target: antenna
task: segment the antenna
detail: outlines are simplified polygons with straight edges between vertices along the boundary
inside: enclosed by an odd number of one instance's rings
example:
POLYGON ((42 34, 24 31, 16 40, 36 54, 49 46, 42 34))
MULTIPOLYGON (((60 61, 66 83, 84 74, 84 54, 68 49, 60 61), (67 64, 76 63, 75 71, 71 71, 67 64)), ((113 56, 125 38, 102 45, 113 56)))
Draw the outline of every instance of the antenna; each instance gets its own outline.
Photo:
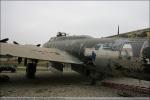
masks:
POLYGON ((119 37, 119 24, 118 27, 118 34, 117 34, 119 37))

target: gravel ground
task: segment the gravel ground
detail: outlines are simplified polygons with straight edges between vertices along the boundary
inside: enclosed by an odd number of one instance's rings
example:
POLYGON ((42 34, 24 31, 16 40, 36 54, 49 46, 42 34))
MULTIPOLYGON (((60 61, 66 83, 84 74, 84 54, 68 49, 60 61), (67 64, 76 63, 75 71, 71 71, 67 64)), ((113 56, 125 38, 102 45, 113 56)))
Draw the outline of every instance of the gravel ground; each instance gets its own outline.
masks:
POLYGON ((50 96, 55 97, 114 97, 118 96, 116 91, 112 89, 105 87, 101 86, 98 84, 93 86, 89 85, 89 79, 86 78, 75 72, 66 72, 62 74, 53 73, 49 71, 37 71, 35 79, 27 79, 25 76, 25 71, 18 71, 15 73, 11 73, 7 72, 2 74, 8 75, 10 78, 11 79, 7 82, 1 82, 0 85, 0 96, 3 97, 17 97, 15 96, 23 97, 27 96, 28 97, 52 97, 50 96))

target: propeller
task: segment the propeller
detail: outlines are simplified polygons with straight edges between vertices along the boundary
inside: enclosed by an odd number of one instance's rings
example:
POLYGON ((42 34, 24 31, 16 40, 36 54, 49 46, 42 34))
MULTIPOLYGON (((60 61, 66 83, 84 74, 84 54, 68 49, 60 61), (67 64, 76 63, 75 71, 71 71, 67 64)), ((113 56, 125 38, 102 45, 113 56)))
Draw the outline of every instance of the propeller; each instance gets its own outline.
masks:
POLYGON ((9 39, 10 38, 6 38, 1 40, 0 41, 0 42, 7 43, 7 42, 9 39))

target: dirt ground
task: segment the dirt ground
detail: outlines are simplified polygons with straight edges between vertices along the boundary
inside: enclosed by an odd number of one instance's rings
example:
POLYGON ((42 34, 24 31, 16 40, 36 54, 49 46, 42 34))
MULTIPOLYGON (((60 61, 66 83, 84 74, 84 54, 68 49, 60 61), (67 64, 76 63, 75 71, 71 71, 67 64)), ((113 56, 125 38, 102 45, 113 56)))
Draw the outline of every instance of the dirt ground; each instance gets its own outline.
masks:
POLYGON ((27 79, 25 76, 25 71, 20 70, 15 73, 8 73, 10 72, 2 73, 1 74, 9 75, 10 79, 8 82, 1 82, 0 85, 0 96, 3 97, 17 97, 15 96, 23 97, 27 96, 28 97, 114 97, 118 96, 116 91, 112 89, 105 87, 99 85, 101 84, 99 84, 92 86, 90 84, 89 79, 75 72, 64 72, 63 74, 53 73, 49 71, 37 71, 35 79, 27 79))

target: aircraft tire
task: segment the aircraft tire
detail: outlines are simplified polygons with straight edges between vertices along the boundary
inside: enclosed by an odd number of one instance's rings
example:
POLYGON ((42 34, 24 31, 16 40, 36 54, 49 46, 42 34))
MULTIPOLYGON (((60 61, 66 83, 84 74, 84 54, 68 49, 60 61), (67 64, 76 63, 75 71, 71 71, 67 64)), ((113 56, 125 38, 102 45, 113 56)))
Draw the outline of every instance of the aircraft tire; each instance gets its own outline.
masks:
POLYGON ((35 78, 36 66, 36 64, 34 63, 29 63, 27 64, 26 73, 26 77, 30 79, 31 79, 35 78))

